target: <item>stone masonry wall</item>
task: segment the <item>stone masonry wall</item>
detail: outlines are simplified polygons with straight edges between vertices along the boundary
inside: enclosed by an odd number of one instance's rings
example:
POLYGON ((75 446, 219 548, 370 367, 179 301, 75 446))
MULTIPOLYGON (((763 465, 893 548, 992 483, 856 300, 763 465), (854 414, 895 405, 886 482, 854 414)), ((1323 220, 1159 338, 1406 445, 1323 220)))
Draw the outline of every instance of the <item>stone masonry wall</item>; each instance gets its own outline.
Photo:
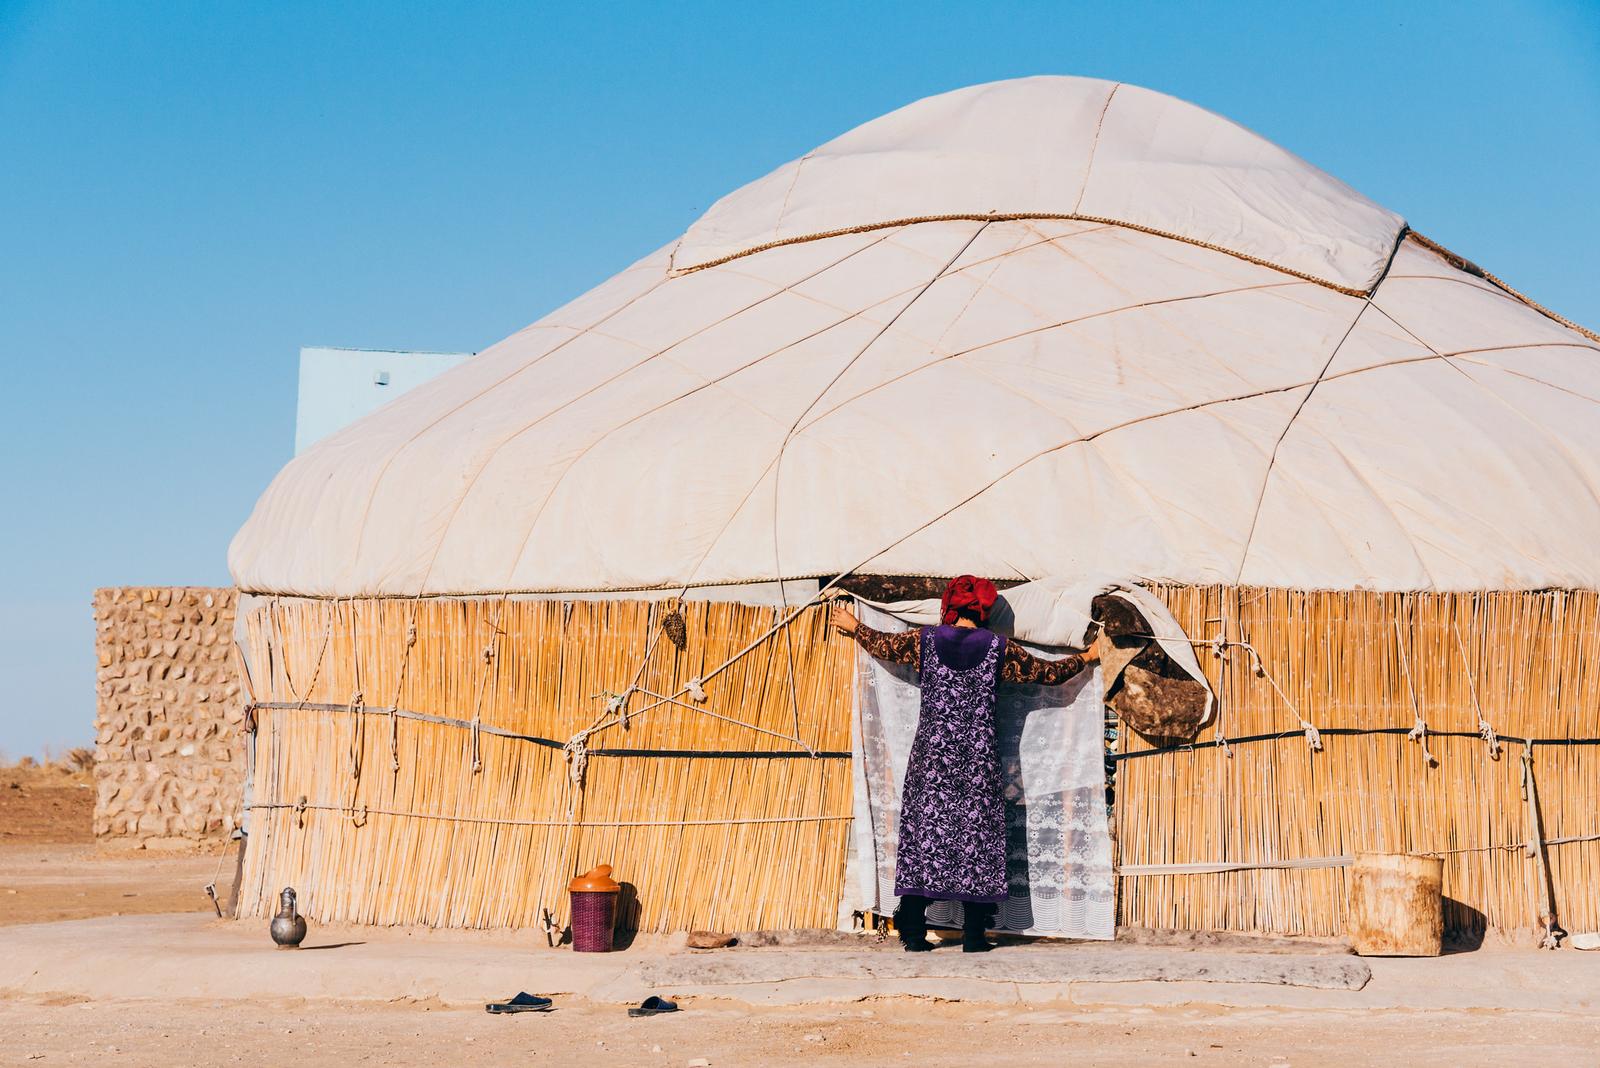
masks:
POLYGON ((225 588, 171 587, 122 587, 96 590, 94 603, 97 632, 96 804, 93 830, 100 840, 168 848, 229 835, 238 824, 243 788, 243 701, 233 649, 236 591, 225 588))

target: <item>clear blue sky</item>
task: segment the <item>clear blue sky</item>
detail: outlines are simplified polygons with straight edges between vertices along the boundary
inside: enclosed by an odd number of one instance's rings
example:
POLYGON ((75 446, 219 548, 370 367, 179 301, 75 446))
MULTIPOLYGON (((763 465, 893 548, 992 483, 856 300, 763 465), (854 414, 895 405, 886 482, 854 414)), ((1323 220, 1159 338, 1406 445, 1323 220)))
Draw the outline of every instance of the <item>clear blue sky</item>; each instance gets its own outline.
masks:
POLYGON ((983 81, 1037 73, 1083 74, 1137 83, 1195 101, 1281 143, 1407 217, 1414 226, 1580 323, 1600 324, 1600 0, 1494 3, 764 4, 579 5, 450 3, 0 2, 0 633, 0 749, 14 756, 89 740, 94 716, 91 592, 97 585, 226 583, 225 545, 292 446, 297 348, 309 344, 454 350, 484 348, 675 236, 717 197, 858 123, 925 95, 983 81))

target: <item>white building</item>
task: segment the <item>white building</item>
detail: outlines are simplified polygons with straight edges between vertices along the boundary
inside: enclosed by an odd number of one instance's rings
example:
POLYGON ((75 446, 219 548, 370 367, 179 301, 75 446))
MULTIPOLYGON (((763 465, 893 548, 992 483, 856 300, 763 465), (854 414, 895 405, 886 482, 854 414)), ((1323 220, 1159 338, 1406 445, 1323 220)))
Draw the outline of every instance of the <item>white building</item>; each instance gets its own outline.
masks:
POLYGON ((310 445, 470 357, 474 353, 377 350, 321 347, 304 347, 300 353, 295 444, 296 456, 306 450, 310 445))

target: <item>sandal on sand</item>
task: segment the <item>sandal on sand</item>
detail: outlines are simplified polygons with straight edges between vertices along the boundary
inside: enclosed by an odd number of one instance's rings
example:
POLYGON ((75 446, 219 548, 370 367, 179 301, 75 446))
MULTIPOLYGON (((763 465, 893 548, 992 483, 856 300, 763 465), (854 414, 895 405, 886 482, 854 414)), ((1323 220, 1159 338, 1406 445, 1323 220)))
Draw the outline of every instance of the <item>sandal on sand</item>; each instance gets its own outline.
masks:
POLYGON ((506 1014, 528 1012, 545 1012, 553 1010, 553 999, 520 992, 508 1001, 485 1003, 486 1011, 492 1014, 506 1014))
POLYGON ((678 1005, 673 1002, 652 994, 637 1007, 633 1007, 628 1010, 629 1017, 645 1017, 680 1011, 678 1005))

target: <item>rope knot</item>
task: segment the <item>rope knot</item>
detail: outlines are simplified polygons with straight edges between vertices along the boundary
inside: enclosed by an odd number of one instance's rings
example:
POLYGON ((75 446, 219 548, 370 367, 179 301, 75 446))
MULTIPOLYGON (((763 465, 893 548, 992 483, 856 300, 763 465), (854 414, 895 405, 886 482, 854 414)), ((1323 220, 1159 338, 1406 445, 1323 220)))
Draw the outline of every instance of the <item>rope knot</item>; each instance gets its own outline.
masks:
POLYGON ((1421 745, 1425 763, 1429 766, 1437 766, 1440 761, 1432 754, 1427 745, 1428 729, 1427 725, 1420 715, 1417 715, 1413 726, 1407 734, 1408 739, 1417 742, 1421 745))

